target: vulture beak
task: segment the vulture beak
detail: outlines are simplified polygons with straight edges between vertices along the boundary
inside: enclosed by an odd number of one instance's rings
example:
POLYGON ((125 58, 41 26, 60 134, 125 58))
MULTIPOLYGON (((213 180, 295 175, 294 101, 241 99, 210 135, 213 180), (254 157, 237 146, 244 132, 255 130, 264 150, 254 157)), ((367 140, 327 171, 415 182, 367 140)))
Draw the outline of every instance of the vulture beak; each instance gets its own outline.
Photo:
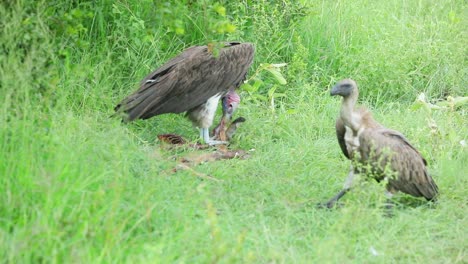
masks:
POLYGON ((224 118, 227 120, 225 121, 230 121, 239 104, 238 102, 231 102, 230 104, 229 102, 227 109, 224 113, 224 118))
POLYGON ((222 116, 219 125, 213 130, 213 134, 215 138, 217 137, 223 139, 221 140, 226 140, 225 135, 226 137, 226 131, 231 121, 232 117, 240 102, 240 98, 238 94, 234 91, 229 91, 222 99, 222 116))
POLYGON ((354 80, 350 79, 345 79, 340 81, 331 89, 330 94, 332 96, 339 95, 343 97, 347 97, 353 94, 357 95, 357 86, 354 80))
POLYGON ((227 129, 234 113, 239 104, 238 102, 229 102, 230 100, 226 97, 224 97, 228 99, 223 99, 223 114, 219 125, 216 132, 214 132, 220 134, 222 130, 224 134, 227 129))
POLYGON ((332 96, 339 95, 341 91, 341 85, 339 84, 337 84, 331 89, 330 94, 332 96))
POLYGON ((240 96, 234 91, 230 91, 223 97, 222 101, 223 113, 223 119, 227 122, 229 122, 240 103, 240 96))

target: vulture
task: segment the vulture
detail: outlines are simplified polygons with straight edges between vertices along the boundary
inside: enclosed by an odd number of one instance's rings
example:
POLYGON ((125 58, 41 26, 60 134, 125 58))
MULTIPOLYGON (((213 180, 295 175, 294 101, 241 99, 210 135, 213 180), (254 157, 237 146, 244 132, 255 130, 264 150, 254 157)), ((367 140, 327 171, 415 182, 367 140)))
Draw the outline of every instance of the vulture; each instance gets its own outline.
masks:
POLYGON ((386 195, 389 199, 398 191, 417 197, 423 197, 429 201, 435 201, 438 193, 438 187, 426 169, 427 162, 413 145, 398 131, 386 128, 374 120, 370 112, 364 108, 355 108, 358 97, 358 88, 356 82, 350 79, 346 79, 338 82, 330 92, 331 96, 343 96, 342 103, 339 115, 336 121, 336 133, 339 144, 344 155, 354 162, 351 168, 342 190, 335 196, 325 203, 325 207, 332 208, 343 195, 350 190, 355 174, 365 174, 379 181, 386 180, 386 195))
POLYGON ((186 116, 191 120, 194 125, 200 129, 200 137, 208 145, 224 144, 228 143, 210 138, 209 129, 213 122, 219 100, 221 99, 223 110, 223 120, 230 120, 240 101, 240 97, 235 91, 243 82, 252 63, 255 49, 252 43, 229 42, 222 44, 220 48, 211 44, 204 46, 194 46, 190 47, 177 56, 171 59, 142 80, 139 89, 121 101, 115 108, 116 113, 123 113, 125 122, 141 119, 147 119, 157 115, 168 113, 179 113, 186 112, 186 116))

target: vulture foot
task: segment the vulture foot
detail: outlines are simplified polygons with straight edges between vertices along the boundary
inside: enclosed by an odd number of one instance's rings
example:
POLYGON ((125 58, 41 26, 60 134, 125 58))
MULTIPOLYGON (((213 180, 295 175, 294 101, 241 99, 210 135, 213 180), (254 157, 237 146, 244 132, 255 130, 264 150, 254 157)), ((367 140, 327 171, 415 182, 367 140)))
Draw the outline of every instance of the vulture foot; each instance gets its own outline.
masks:
POLYGON ((317 204, 316 207, 320 209, 329 209, 338 208, 342 207, 342 204, 335 200, 336 201, 332 201, 322 202, 317 204))
POLYGON ((209 136, 209 132, 208 128, 201 128, 200 131, 200 135, 203 140, 204 143, 210 146, 223 145, 228 145, 229 143, 228 141, 220 140, 215 140, 218 138, 214 137, 210 138, 209 136))
POLYGON ((329 200, 328 201, 324 203, 320 203, 318 204, 318 208, 326 208, 330 209, 335 207, 339 199, 346 194, 349 190, 350 189, 343 189, 337 194, 329 200))
POLYGON ((332 202, 328 201, 330 202, 322 202, 317 204, 317 208, 322 209, 331 209, 336 207, 336 202, 332 202))
POLYGON ((205 143, 210 146, 223 145, 227 145, 230 143, 226 141, 215 140, 211 138, 212 139, 210 139, 207 141, 205 143))
POLYGON ((394 209, 395 205, 389 198, 384 205, 384 216, 390 218, 394 216, 394 209))

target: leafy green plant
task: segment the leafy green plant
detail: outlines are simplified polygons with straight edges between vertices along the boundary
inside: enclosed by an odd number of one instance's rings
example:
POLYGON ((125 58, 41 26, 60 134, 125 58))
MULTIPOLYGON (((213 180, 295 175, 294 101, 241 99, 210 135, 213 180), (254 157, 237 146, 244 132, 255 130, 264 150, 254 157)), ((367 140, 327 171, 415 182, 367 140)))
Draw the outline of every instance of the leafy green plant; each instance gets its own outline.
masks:
POLYGON ((286 85, 287 81, 286 80, 281 72, 281 68, 286 66, 286 63, 275 64, 263 63, 258 67, 248 80, 246 80, 240 88, 249 94, 249 99, 257 103, 261 102, 263 103, 270 102, 270 107, 274 112, 275 106, 275 99, 279 98, 286 97, 286 93, 280 93, 276 92, 277 88, 277 85, 286 85), (274 80, 275 84, 271 85, 267 91, 266 94, 262 94, 261 91, 262 86, 266 85, 262 78, 265 79, 265 72, 269 73, 269 74, 274 80))
POLYGON ((217 2, 207 1, 160 1, 155 2, 156 8, 160 18, 157 22, 162 24, 166 28, 168 33, 172 33, 181 38, 191 38, 198 35, 204 40, 205 44, 212 41, 221 41, 229 34, 235 32, 236 28, 230 21, 227 15, 226 8, 221 4, 217 2))

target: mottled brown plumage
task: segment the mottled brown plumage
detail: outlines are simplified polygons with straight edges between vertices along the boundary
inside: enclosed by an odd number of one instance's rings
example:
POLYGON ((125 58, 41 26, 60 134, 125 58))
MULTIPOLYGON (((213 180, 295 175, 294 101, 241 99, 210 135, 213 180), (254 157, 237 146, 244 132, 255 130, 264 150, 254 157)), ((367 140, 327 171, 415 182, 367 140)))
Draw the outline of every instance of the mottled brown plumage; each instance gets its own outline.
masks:
POLYGON ((349 159, 357 161, 361 166, 352 168, 342 191, 326 203, 329 208, 350 189, 354 174, 359 173, 367 174, 379 181, 388 179, 387 189, 390 194, 400 191, 416 197, 423 197, 428 200, 435 200, 438 188, 426 169, 427 162, 400 132, 386 128, 374 120, 370 112, 364 108, 355 109, 358 96, 357 84, 352 80, 346 78, 333 87, 330 95, 339 95, 343 97, 342 105, 336 123, 336 132, 339 144, 344 155, 349 159))
POLYGON ((206 135, 212 123, 219 99, 224 97, 229 92, 233 91, 241 85, 253 60, 254 52, 254 46, 250 43, 229 42, 219 49, 219 53, 215 56, 213 48, 206 46, 194 46, 187 49, 144 78, 139 89, 123 100, 115 107, 115 111, 125 113, 124 121, 131 121, 137 119, 145 119, 162 114, 187 112, 188 116, 195 126, 205 129, 206 135))

